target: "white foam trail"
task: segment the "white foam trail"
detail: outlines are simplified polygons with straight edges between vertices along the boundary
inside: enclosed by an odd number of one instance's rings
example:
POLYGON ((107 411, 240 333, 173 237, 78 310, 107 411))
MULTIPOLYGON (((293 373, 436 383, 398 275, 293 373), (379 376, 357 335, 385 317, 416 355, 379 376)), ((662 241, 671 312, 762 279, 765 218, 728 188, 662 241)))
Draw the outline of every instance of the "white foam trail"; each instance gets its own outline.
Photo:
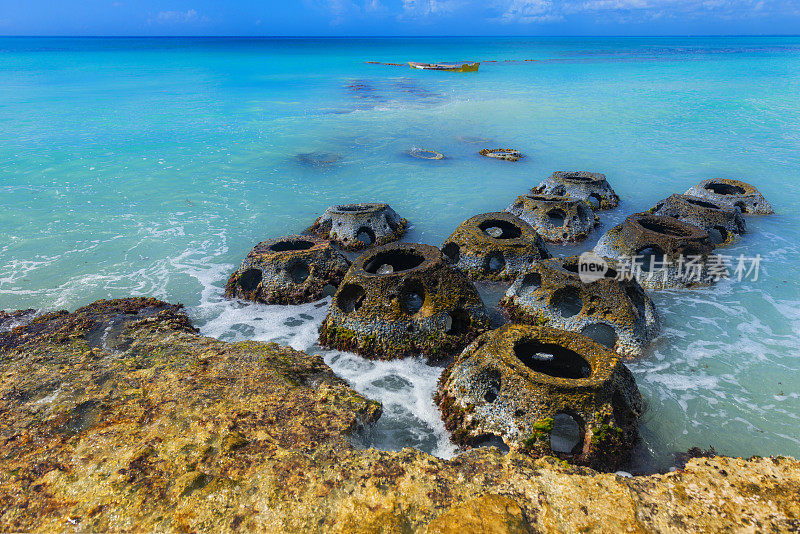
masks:
POLYGON ((299 350, 320 354, 336 374, 346 380, 355 390, 369 398, 380 401, 383 406, 383 414, 377 423, 367 430, 365 440, 367 445, 386 450, 398 450, 404 447, 414 447, 443 458, 450 458, 459 450, 451 442, 433 398, 442 368, 428 365, 421 357, 390 361, 372 361, 352 353, 326 350, 317 345, 318 330, 328 311, 330 297, 313 303, 291 306, 269 305, 224 299, 220 282, 234 266, 228 265, 190 264, 180 265, 181 270, 194 277, 203 285, 201 303, 190 310, 203 335, 227 341, 253 340, 278 343, 299 350))

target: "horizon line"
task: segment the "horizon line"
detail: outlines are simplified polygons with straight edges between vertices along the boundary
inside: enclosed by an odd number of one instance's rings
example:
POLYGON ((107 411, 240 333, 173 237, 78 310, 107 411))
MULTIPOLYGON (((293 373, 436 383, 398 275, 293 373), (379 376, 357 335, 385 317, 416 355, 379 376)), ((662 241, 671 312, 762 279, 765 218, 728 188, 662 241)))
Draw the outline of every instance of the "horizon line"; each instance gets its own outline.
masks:
POLYGON ((182 35, 83 35, 77 34, 21 35, 17 34, 7 35, 0 35, 0 38, 107 38, 133 39, 166 38, 213 39, 218 38, 263 39, 371 39, 379 38, 394 39, 400 38, 413 39, 448 38, 635 38, 704 37, 800 37, 800 34, 791 34, 743 33, 741 34, 659 34, 655 35, 623 34, 612 35, 608 34, 540 35, 515 34, 483 35, 341 35, 239 35, 235 34, 201 35, 196 34, 182 35))

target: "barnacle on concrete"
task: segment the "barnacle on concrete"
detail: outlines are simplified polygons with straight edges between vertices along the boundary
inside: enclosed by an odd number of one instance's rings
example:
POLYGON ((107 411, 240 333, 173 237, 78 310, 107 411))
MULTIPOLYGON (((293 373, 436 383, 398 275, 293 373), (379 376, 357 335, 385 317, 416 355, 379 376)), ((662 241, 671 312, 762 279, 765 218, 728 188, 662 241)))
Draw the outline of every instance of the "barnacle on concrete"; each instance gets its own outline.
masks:
POLYGON ((600 238, 594 249, 596 255, 615 259, 621 268, 634 275, 643 287, 649 289, 689 288, 709 285, 718 279, 727 275, 727 269, 720 257, 712 253, 714 246, 705 230, 674 218, 646 213, 637 213, 629 216, 620 224, 612 228, 600 238))
POLYGON ((656 215, 669 216, 699 227, 707 231, 713 243, 718 246, 730 243, 746 231, 746 222, 739 211, 725 204, 717 203, 697 197, 686 195, 673 194, 673 195, 657 203, 651 211, 656 215))
POLYGON ((330 241, 312 236, 290 235, 284 237, 268 240, 257 244, 246 257, 239 268, 229 277, 225 293, 228 298, 238 298, 271 304, 295 304, 319 300, 328 291, 332 292, 342 279, 349 266, 348 260, 339 252, 332 248, 330 241))
POLYGON ((432 358, 442 357, 456 353, 490 325, 488 316, 476 289, 463 273, 451 266, 445 259, 440 250, 429 245, 406 243, 391 243, 371 250, 356 259, 346 275, 334 297, 328 315, 320 328, 320 343, 326 346, 354 351, 368 357, 387 359, 412 355, 425 354, 432 358))
POLYGON ((599 219, 588 201, 569 197, 540 194, 526 194, 518 197, 506 210, 527 222, 548 242, 561 243, 577 242, 585 239, 591 231, 598 223, 599 219))
POLYGON ((568 196, 572 198, 587 200, 595 210, 602 210, 615 208, 619 203, 619 198, 607 181, 604 174, 581 171, 570 172, 564 171, 557 171, 531 191, 535 193, 560 196, 568 196))
POLYGON ((494 212, 475 216, 460 224, 444 243, 441 249, 449 261, 473 279, 482 279, 505 280, 527 270, 537 261, 550 256, 542 239, 528 223, 509 213, 501 212, 494 212))
POLYGON ((400 239, 405 233, 407 225, 407 220, 399 216, 387 203, 355 203, 334 205, 328 208, 323 215, 319 217, 309 231, 325 239, 329 239, 346 250, 357 250, 372 246, 376 246, 400 239))
POLYGON ((707 179, 702 181, 697 185, 687 190, 685 194, 702 198, 718 204, 722 204, 736 209, 745 214, 771 214, 775 212, 772 207, 754 185, 738 180, 728 179, 707 179))
POLYGON ((643 409, 643 402, 632 375, 615 354, 585 336, 552 328, 528 325, 507 324, 478 338, 464 351, 444 373, 436 397, 446 425, 458 442, 469 445, 493 435, 501 437, 512 450, 523 451, 535 456, 554 455, 573 462, 607 469, 615 467, 626 457, 637 437, 637 420, 643 409))
POLYGON ((647 344, 659 332, 660 322, 653 302, 635 279, 619 277, 613 260, 605 260, 610 266, 602 275, 585 283, 579 275, 580 261, 578 255, 566 258, 553 258, 541 261, 516 279, 500 303, 513 320, 536 325, 544 324, 548 326, 581 333, 627 358, 639 357, 647 344))

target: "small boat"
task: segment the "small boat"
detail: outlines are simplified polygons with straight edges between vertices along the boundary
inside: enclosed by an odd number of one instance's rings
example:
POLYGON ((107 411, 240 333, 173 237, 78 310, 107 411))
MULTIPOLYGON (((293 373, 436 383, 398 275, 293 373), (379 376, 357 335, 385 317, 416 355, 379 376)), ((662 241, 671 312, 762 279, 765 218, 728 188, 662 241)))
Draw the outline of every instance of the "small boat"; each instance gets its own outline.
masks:
POLYGON ((430 63, 408 62, 411 68, 426 70, 432 70, 456 72, 474 72, 478 70, 480 62, 443 63, 430 63))

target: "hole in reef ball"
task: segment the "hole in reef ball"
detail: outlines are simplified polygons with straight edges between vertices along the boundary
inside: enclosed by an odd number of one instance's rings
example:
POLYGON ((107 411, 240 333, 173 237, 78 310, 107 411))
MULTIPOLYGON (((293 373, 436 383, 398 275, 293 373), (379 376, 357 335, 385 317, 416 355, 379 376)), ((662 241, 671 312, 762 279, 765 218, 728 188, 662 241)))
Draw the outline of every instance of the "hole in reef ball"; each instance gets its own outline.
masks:
POLYGON ((577 379, 589 377, 591 373, 591 367, 585 358, 571 350, 552 343, 544 343, 534 340, 524 340, 517 343, 514 348, 515 355, 521 362, 533 371, 555 377, 577 379))
POLYGON ((365 291, 359 284, 347 284, 339 291, 336 298, 338 307, 346 313, 354 312, 360 308, 365 298, 365 291))
POLYGON ((495 252, 496 253, 489 254, 486 259, 486 269, 491 273, 496 273, 502 270, 505 265, 505 261, 502 254, 495 252))
POLYGON ((542 281, 540 273, 535 272, 526 274, 523 279, 520 288, 520 294, 525 296, 530 295, 535 291, 541 286, 542 281))
POLYGON ((420 311, 424 303, 424 298, 425 292, 423 286, 415 281, 402 290, 401 304, 404 312, 410 315, 413 315, 420 311))
POLYGON ((550 301, 550 305, 555 308, 562 317, 567 318, 577 315, 581 310, 583 306, 583 302, 577 289, 573 287, 565 287, 556 291, 552 296, 550 301))
POLYGON ((302 262, 298 262, 291 266, 290 271, 290 275, 294 283, 302 283, 307 280, 310 275, 310 271, 309 267, 306 263, 302 262))
POLYGON ((490 237, 497 239, 512 239, 520 237, 522 233, 521 229, 516 225, 504 220, 488 220, 480 224, 479 227, 484 233, 490 237))
POLYGON ((468 331, 470 320, 468 313, 464 310, 455 310, 448 315, 448 318, 446 332, 449 335, 462 335, 468 331))
POLYGON ((366 246, 372 245, 375 241, 375 234, 371 229, 366 227, 362 227, 357 231, 356 239, 361 242, 366 246))
POLYGON ((727 237, 727 230, 723 227, 717 226, 708 230, 709 236, 711 241, 716 245, 724 243, 727 237))
POLYGON ((238 283, 241 289, 245 291, 252 291, 256 289, 262 280, 263 275, 261 270, 256 268, 249 268, 240 277, 238 283))
POLYGON ((626 294, 632 303, 635 307, 640 317, 644 317, 645 313, 646 305, 643 290, 634 286, 630 285, 625 288, 626 294))
POLYGON ((302 240, 292 240, 290 241, 282 241, 274 244, 270 246, 270 249, 275 252, 295 251, 302 250, 307 250, 313 247, 314 243, 310 241, 302 240))
POLYGON ((574 417, 564 413, 560 413, 555 416, 553 420, 553 426, 550 437, 550 447, 554 452, 565 453, 572 453, 578 446, 581 442, 581 429, 579 424, 574 417))
POLYGON ((459 262, 460 255, 460 248, 458 244, 454 243, 447 243, 442 249, 443 254, 447 257, 449 261, 454 264, 459 262))
POLYGON ((591 205, 593 209, 597 209, 600 208, 601 204, 601 198, 598 194, 594 193, 593 193, 591 194, 590 194, 587 200, 591 205))
POLYGON ((555 227, 562 227, 564 224, 566 216, 565 212, 560 209, 556 208, 551 210, 547 213, 548 220, 551 225, 555 227))
POLYGON ((587 337, 608 348, 613 349, 616 343, 617 336, 615 330, 610 325, 603 323, 595 323, 587 325, 581 330, 581 334, 587 337))
POLYGON ((373 274, 379 274, 377 270, 386 265, 391 266, 393 272, 408 270, 412 269, 422 264, 425 260, 422 255, 410 251, 400 250, 391 250, 380 252, 366 262, 364 268, 366 272, 373 274))
POLYGON ((639 256, 638 261, 643 272, 649 272, 652 270, 660 270, 664 265, 664 254, 660 247, 654 245, 648 246, 642 248, 637 251, 636 256, 639 256))
POLYGON ((709 190, 717 194, 724 195, 742 195, 746 193, 745 189, 739 186, 724 183, 712 182, 705 185, 705 189, 709 190))

